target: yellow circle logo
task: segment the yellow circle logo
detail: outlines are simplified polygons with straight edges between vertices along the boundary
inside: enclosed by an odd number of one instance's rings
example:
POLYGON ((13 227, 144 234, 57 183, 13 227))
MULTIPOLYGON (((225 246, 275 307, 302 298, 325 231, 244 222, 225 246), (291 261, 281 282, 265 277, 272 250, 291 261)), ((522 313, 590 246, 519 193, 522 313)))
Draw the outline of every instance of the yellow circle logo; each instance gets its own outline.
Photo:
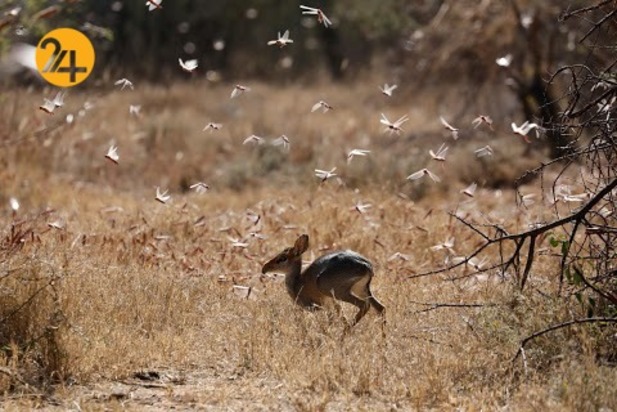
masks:
POLYGON ((60 28, 51 31, 42 38, 37 46, 36 53, 36 62, 38 70, 42 77, 50 83, 56 86, 63 87, 72 87, 84 81, 90 74, 94 66, 95 60, 95 54, 93 46, 89 39, 84 34, 77 30, 69 28, 60 28))

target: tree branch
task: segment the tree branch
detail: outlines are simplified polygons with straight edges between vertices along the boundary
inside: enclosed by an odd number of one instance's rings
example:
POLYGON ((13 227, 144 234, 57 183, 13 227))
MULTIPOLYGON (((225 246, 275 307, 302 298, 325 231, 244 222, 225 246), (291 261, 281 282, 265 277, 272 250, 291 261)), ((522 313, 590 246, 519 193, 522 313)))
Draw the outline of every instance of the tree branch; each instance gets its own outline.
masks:
POLYGON ((592 318, 576 319, 558 324, 552 325, 546 328, 533 333, 522 340, 516 354, 512 360, 513 363, 516 360, 523 350, 526 344, 532 340, 538 337, 556 330, 568 327, 577 324, 606 322, 611 323, 617 323, 617 318, 597 317, 592 318))
MULTIPOLYGON (((567 216, 544 225, 536 227, 527 231, 514 234, 508 234, 493 238, 486 239, 485 235, 476 230, 485 240, 483 244, 477 248, 463 260, 447 267, 417 274, 408 276, 408 279, 419 278, 446 272, 466 264, 474 257, 478 255, 491 245, 496 244, 500 244, 505 241, 514 241, 517 247, 514 252, 507 262, 503 262, 504 271, 519 258, 524 243, 527 238, 531 239, 531 243, 528 252, 535 252, 535 238, 556 228, 561 227, 573 222, 580 222, 592 208, 617 187, 617 178, 615 178, 599 191, 592 197, 577 211, 567 216)), ((528 275, 530 271, 533 257, 528 256, 527 262, 522 277, 521 287, 524 287, 528 275)), ((469 227, 469 222, 464 222, 469 227)))

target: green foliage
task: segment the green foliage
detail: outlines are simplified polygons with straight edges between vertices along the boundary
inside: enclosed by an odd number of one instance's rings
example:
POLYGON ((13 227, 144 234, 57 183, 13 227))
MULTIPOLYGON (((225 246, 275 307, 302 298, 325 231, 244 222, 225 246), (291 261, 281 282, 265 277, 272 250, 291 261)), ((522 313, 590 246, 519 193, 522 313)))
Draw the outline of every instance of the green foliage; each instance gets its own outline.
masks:
POLYGON ((557 236, 553 234, 549 234, 549 243, 551 247, 555 248, 559 248, 560 252, 562 256, 566 256, 568 253, 570 248, 570 244, 569 240, 564 237, 566 236, 557 236))

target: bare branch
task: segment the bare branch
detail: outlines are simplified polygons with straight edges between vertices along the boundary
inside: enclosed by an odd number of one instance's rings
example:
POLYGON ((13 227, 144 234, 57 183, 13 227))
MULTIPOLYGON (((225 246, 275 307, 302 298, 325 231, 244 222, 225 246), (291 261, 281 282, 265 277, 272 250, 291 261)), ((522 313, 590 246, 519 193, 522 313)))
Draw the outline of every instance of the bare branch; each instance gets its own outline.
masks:
POLYGON ((598 9, 609 3, 615 1, 613 0, 602 0, 601 2, 595 5, 582 8, 574 10, 574 11, 563 13, 562 14, 559 19, 562 23, 563 22, 572 17, 575 16, 593 11, 598 9))
POLYGON ((512 360, 513 363, 522 352, 526 344, 532 340, 538 337, 556 330, 568 327, 576 324, 593 323, 599 323, 603 322, 612 323, 617 323, 617 318, 597 317, 589 318, 577 319, 553 325, 541 330, 534 333, 528 336, 522 340, 516 354, 512 360))
MULTIPOLYGON (((409 276, 409 279, 419 278, 446 272, 469 263, 470 260, 481 253, 490 246, 494 244, 501 244, 506 241, 512 241, 516 244, 516 249, 508 260, 502 263, 503 271, 507 271, 510 266, 515 265, 520 258, 520 254, 526 239, 530 238, 526 264, 521 277, 521 289, 523 289, 526 283, 533 264, 535 249, 535 242, 537 237, 557 228, 574 223, 575 230, 580 223, 593 207, 617 187, 617 178, 614 178, 610 183, 588 200, 589 201, 577 211, 565 217, 544 225, 520 233, 503 235, 498 237, 490 238, 478 230, 473 230, 486 240, 485 242, 465 258, 461 261, 447 267, 409 276)), ((463 222, 467 227, 474 227, 470 223, 466 222, 462 219, 457 217, 458 220, 463 222)), ((562 280, 562 274, 560 274, 560 283, 562 280)))
POLYGON ((617 9, 615 9, 605 15, 601 20, 594 24, 594 26, 584 35, 582 37, 579 41, 579 43, 581 43, 593 33, 599 29, 604 23, 606 21, 612 17, 616 14, 617 14, 617 9))

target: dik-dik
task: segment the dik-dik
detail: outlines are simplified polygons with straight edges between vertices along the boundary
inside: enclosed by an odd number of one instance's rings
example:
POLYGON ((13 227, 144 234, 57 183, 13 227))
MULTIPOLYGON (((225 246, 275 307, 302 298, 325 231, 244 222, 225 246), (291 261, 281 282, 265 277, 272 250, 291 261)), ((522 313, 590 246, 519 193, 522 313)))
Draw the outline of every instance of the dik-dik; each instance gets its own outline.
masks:
POLYGON ((285 274, 285 282, 288 292, 294 301, 301 306, 308 309, 317 309, 325 305, 327 301, 334 299, 350 303, 358 307, 359 311, 350 326, 354 325, 364 317, 371 307, 375 308, 385 321, 385 307, 375 298, 370 289, 370 283, 374 274, 372 264, 363 256, 353 251, 348 250, 332 252, 319 257, 302 272, 302 255, 309 247, 309 236, 303 233, 295 242, 294 246, 285 249, 265 264, 262 269, 262 273, 276 272, 285 274))

